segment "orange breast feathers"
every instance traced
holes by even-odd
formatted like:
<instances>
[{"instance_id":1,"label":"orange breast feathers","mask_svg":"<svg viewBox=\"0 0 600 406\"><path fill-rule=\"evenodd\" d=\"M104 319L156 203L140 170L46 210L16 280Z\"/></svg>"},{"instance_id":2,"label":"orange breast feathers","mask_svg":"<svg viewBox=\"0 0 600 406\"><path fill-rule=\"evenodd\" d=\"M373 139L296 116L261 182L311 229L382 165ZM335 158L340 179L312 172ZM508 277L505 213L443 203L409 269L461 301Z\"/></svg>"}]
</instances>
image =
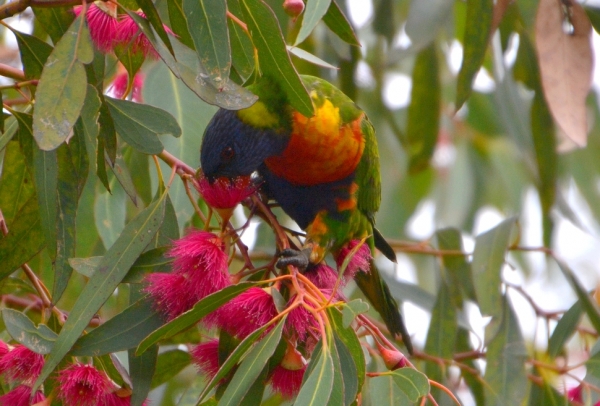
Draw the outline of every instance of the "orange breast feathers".
<instances>
[{"instance_id":1,"label":"orange breast feathers","mask_svg":"<svg viewBox=\"0 0 600 406\"><path fill-rule=\"evenodd\" d=\"M279 156L271 157L266 160L267 167L276 175L298 185L312 185L335 181L345 178L353 172L361 159L365 142L361 130L362 115L355 120L346 124L342 124L338 109L329 100L325 100L324 104L316 110L314 117L308 118L297 112L293 113L293 124L290 142L284 152Z\"/></svg>"}]
</instances>

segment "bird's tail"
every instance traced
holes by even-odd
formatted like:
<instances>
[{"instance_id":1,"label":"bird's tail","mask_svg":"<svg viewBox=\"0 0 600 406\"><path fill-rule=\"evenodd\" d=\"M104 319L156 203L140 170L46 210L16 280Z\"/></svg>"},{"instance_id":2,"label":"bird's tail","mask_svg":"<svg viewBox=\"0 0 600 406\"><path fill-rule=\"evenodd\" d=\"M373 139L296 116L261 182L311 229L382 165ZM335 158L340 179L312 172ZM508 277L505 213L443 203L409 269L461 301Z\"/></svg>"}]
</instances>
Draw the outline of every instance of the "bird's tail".
<instances>
[{"instance_id":1,"label":"bird's tail","mask_svg":"<svg viewBox=\"0 0 600 406\"><path fill-rule=\"evenodd\" d=\"M381 277L379 271L371 260L371 268L369 273L359 272L355 275L355 280L358 286L381 316L392 335L396 336L400 335L409 353L413 354L413 348L411 340L399 310L398 304L392 295L386 283Z\"/></svg>"}]
</instances>

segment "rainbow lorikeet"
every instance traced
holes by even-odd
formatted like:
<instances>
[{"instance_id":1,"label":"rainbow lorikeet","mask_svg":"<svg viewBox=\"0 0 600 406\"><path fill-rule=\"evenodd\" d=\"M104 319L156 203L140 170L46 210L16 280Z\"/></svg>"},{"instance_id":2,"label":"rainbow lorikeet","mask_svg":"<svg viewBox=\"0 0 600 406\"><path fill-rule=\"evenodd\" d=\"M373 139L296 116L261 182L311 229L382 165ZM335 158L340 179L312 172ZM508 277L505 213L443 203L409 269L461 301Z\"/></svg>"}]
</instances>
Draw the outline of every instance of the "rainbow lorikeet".
<instances>
[{"instance_id":1,"label":"rainbow lorikeet","mask_svg":"<svg viewBox=\"0 0 600 406\"><path fill-rule=\"evenodd\" d=\"M379 207L381 196L379 158L374 128L362 110L340 90L324 80L310 76L300 76L315 106L315 115L309 119L294 109L276 83L264 78L249 88L260 98L252 107L237 111L220 109L206 128L201 149L201 166L204 177L210 182L247 179L256 171L260 177L262 191L270 198L279 203L282 208L308 234L303 251L284 252L278 265L293 264L301 268L321 262L329 251L335 256L352 241L365 238L372 253L375 247L395 263L395 253L374 226L374 215ZM401 335L407 348L412 352L410 340L395 301L371 259L370 268L356 274L355 281L380 314L393 335Z\"/></svg>"}]
</instances>

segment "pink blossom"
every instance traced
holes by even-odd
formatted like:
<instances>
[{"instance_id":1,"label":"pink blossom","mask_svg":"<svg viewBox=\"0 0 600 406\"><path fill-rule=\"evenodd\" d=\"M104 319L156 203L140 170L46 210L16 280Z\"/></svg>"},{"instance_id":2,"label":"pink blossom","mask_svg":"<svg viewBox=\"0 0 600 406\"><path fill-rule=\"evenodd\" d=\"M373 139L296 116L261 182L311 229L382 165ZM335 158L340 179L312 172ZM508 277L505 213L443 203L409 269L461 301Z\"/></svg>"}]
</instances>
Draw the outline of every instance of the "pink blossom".
<instances>
[{"instance_id":1,"label":"pink blossom","mask_svg":"<svg viewBox=\"0 0 600 406\"><path fill-rule=\"evenodd\" d=\"M159 55L145 34L140 29L135 21L127 14L125 14L120 17L116 42L120 46L126 48L130 48L133 53L142 53L146 57L150 57L154 59L158 59ZM164 28L167 34L174 35L174 33L167 26L163 25ZM139 10L137 13L141 18L146 18L145 14Z\"/></svg>"},{"instance_id":2,"label":"pink blossom","mask_svg":"<svg viewBox=\"0 0 600 406\"><path fill-rule=\"evenodd\" d=\"M366 243L362 243L350 259L344 273L344 277L347 280L353 278L358 271L369 272L370 268L370 264L373 258L372 257L370 249ZM341 249L336 259L339 271L340 270L346 258L357 245L361 244L361 240L353 240Z\"/></svg>"},{"instance_id":3,"label":"pink blossom","mask_svg":"<svg viewBox=\"0 0 600 406\"><path fill-rule=\"evenodd\" d=\"M118 73L113 82L111 88L115 97L120 99L124 96L127 89L128 81L129 77L127 71L122 72ZM142 92L145 77L143 73L139 72L134 76L132 90L132 100L139 103L143 103Z\"/></svg>"},{"instance_id":4,"label":"pink blossom","mask_svg":"<svg viewBox=\"0 0 600 406\"><path fill-rule=\"evenodd\" d=\"M334 269L324 263L321 263L307 269L304 274L316 287L322 290L327 289L332 290L335 286L337 281L338 275ZM341 287L343 281L343 280L339 282Z\"/></svg>"},{"instance_id":5,"label":"pink blossom","mask_svg":"<svg viewBox=\"0 0 600 406\"><path fill-rule=\"evenodd\" d=\"M301 0L285 0L283 4L283 8L287 15L288 14L295 21L298 16L303 12L304 8L304 2Z\"/></svg>"},{"instance_id":6,"label":"pink blossom","mask_svg":"<svg viewBox=\"0 0 600 406\"><path fill-rule=\"evenodd\" d=\"M4 341L0 340L0 359L9 352L9 350L8 346ZM0 372L1 374L1 369Z\"/></svg>"},{"instance_id":7,"label":"pink blossom","mask_svg":"<svg viewBox=\"0 0 600 406\"><path fill-rule=\"evenodd\" d=\"M231 179L223 177L217 178L214 182L210 182L201 172L198 177L198 181L196 186L203 199L212 207L218 209L225 209L232 208L251 195L256 191L256 186L252 181L250 176L241 176Z\"/></svg>"},{"instance_id":8,"label":"pink blossom","mask_svg":"<svg viewBox=\"0 0 600 406\"><path fill-rule=\"evenodd\" d=\"M117 33L118 21L115 17L116 15L116 4L109 2L105 2L100 7L95 3L89 4L86 13L90 35L94 44L101 52L108 53L112 51L114 46ZM74 11L78 17L81 12L82 6L75 6Z\"/></svg>"},{"instance_id":9,"label":"pink blossom","mask_svg":"<svg viewBox=\"0 0 600 406\"><path fill-rule=\"evenodd\" d=\"M306 370L306 362L298 350L288 342L286 352L281 362L274 370L271 379L271 384L274 391L280 393L283 397L288 399L294 396L299 392L304 374Z\"/></svg>"},{"instance_id":10,"label":"pink blossom","mask_svg":"<svg viewBox=\"0 0 600 406\"><path fill-rule=\"evenodd\" d=\"M190 353L192 357L192 362L197 366L198 370L212 379L217 373L219 369L219 341L216 339L209 339L209 340L193 347Z\"/></svg>"},{"instance_id":11,"label":"pink blossom","mask_svg":"<svg viewBox=\"0 0 600 406\"><path fill-rule=\"evenodd\" d=\"M308 311L305 307L301 305L290 311L286 320L284 328L284 332L286 336L304 343L311 330L319 336L319 325L313 314ZM288 303L288 306L294 302L296 296L293 296Z\"/></svg>"},{"instance_id":12,"label":"pink blossom","mask_svg":"<svg viewBox=\"0 0 600 406\"><path fill-rule=\"evenodd\" d=\"M271 295L261 288L256 287L252 287L235 298L223 307L220 316L221 327L230 334L240 338L244 338L255 330L261 327L267 323L277 315L277 311Z\"/></svg>"},{"instance_id":13,"label":"pink blossom","mask_svg":"<svg viewBox=\"0 0 600 406\"><path fill-rule=\"evenodd\" d=\"M17 344L14 348L3 356L0 360L0 373L4 375L8 382L19 382L31 384L37 379L44 365L44 360L43 356L32 351L23 345Z\"/></svg>"},{"instance_id":14,"label":"pink blossom","mask_svg":"<svg viewBox=\"0 0 600 406\"><path fill-rule=\"evenodd\" d=\"M58 395L65 405L74 406L98 406L99 400L105 398L111 388L112 384L106 375L92 366L78 363L71 366L64 370L60 371L57 379L59 384Z\"/></svg>"},{"instance_id":15,"label":"pink blossom","mask_svg":"<svg viewBox=\"0 0 600 406\"><path fill-rule=\"evenodd\" d=\"M227 256L224 250L223 241L213 233L202 231L194 231L186 236L174 242L174 247L169 251L168 256L175 258L173 262L173 272L169 274L163 273L149 274L146 278L147 285L145 291L150 294L154 302L155 308L171 319L192 308L197 302L205 297L230 285L231 283L228 272ZM204 319L207 324L214 323L216 315Z\"/></svg>"},{"instance_id":16,"label":"pink blossom","mask_svg":"<svg viewBox=\"0 0 600 406\"><path fill-rule=\"evenodd\" d=\"M36 403L44 401L46 399L43 393L38 390L35 394L31 400L30 399L32 387L25 385L20 385L4 395L0 396L0 406L29 406Z\"/></svg>"}]
</instances>

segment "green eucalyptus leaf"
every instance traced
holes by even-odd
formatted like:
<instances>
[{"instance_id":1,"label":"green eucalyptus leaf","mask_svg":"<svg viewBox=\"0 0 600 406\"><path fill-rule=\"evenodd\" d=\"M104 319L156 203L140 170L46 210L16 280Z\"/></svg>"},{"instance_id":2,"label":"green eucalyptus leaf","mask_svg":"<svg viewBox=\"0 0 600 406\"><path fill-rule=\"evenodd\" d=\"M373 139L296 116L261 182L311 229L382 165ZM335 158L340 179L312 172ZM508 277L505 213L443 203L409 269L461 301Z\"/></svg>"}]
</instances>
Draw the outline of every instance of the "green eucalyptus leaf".
<instances>
[{"instance_id":1,"label":"green eucalyptus leaf","mask_svg":"<svg viewBox=\"0 0 600 406\"><path fill-rule=\"evenodd\" d=\"M79 338L74 345L70 353L75 356L98 356L134 348L149 334L161 326L164 321L160 315L153 310L151 301L144 298L134 303L130 306L89 333Z\"/></svg>"},{"instance_id":2,"label":"green eucalyptus leaf","mask_svg":"<svg viewBox=\"0 0 600 406\"><path fill-rule=\"evenodd\" d=\"M360 299L356 299L349 302L344 305L342 310L343 324L344 328L348 328L350 325L358 315L365 313L369 310L369 305L365 302Z\"/></svg>"},{"instance_id":3,"label":"green eucalyptus leaf","mask_svg":"<svg viewBox=\"0 0 600 406\"><path fill-rule=\"evenodd\" d=\"M135 349L132 348L128 350L128 356L129 372L133 386L131 400L131 406L141 406L146 399L151 388L153 376L157 367L158 350L158 346L156 345L140 356L135 356Z\"/></svg>"},{"instance_id":4,"label":"green eucalyptus leaf","mask_svg":"<svg viewBox=\"0 0 600 406\"><path fill-rule=\"evenodd\" d=\"M261 0L241 0L245 21L251 34L253 42L258 52L260 68L264 75L269 76L278 83L286 94L292 106L305 116L310 117L314 114L312 102L296 70L291 61L276 17L268 5Z\"/></svg>"},{"instance_id":5,"label":"green eucalyptus leaf","mask_svg":"<svg viewBox=\"0 0 600 406\"><path fill-rule=\"evenodd\" d=\"M125 228L119 237L106 253L100 267L101 272L97 272L88 282L78 298L58 338L52 351L49 355L42 371L34 386L37 388L59 364L70 350L94 315L102 305L112 294L131 266L143 251L158 230L162 221L164 213L165 192L159 198L135 217Z\"/></svg>"},{"instance_id":6,"label":"green eucalyptus leaf","mask_svg":"<svg viewBox=\"0 0 600 406\"><path fill-rule=\"evenodd\" d=\"M548 343L548 354L552 357L557 357L570 337L572 336L578 326L583 312L583 308L580 301L577 301L568 311L564 313L553 331Z\"/></svg>"},{"instance_id":7,"label":"green eucalyptus leaf","mask_svg":"<svg viewBox=\"0 0 600 406\"><path fill-rule=\"evenodd\" d=\"M18 311L4 307L2 310L2 318L8 332L14 339L34 352L40 354L48 354L51 350L58 335L42 323L36 327L34 323L24 314Z\"/></svg>"},{"instance_id":8,"label":"green eucalyptus leaf","mask_svg":"<svg viewBox=\"0 0 600 406\"><path fill-rule=\"evenodd\" d=\"M411 368L401 368L390 372L390 373L395 383L405 394L411 401L415 402L422 397L427 395L430 389L428 377L415 369Z\"/></svg>"},{"instance_id":9,"label":"green eucalyptus leaf","mask_svg":"<svg viewBox=\"0 0 600 406\"><path fill-rule=\"evenodd\" d=\"M174 377L191 363L192 358L188 352L177 349L163 352L158 355L156 366L156 371L152 379L151 386L153 389L168 381Z\"/></svg>"},{"instance_id":10,"label":"green eucalyptus leaf","mask_svg":"<svg viewBox=\"0 0 600 406\"><path fill-rule=\"evenodd\" d=\"M294 404L296 406L311 406L324 405L328 404L332 390L334 379L334 367L333 360L330 348L322 348L310 374L308 368L305 373L305 377L309 374L302 386Z\"/></svg>"},{"instance_id":11,"label":"green eucalyptus leaf","mask_svg":"<svg viewBox=\"0 0 600 406\"><path fill-rule=\"evenodd\" d=\"M85 91L87 84L86 74L83 65L89 63L93 60L93 50L90 35L84 20L84 15L76 19L48 57L40 78L36 93L36 106L33 116L33 135L40 149L47 151L55 149L69 137L82 109L85 99Z\"/></svg>"},{"instance_id":12,"label":"green eucalyptus leaf","mask_svg":"<svg viewBox=\"0 0 600 406\"><path fill-rule=\"evenodd\" d=\"M330 7L332 0L308 0L304 11L300 30L295 41L294 46L296 46L305 40L310 34L318 23L326 14Z\"/></svg>"},{"instance_id":13,"label":"green eucalyptus leaf","mask_svg":"<svg viewBox=\"0 0 600 406\"><path fill-rule=\"evenodd\" d=\"M335 33L342 40L351 45L360 46L360 43L352 26L342 11L336 0L331 0L331 3L327 12L323 17L323 21L331 31Z\"/></svg>"}]
</instances>

